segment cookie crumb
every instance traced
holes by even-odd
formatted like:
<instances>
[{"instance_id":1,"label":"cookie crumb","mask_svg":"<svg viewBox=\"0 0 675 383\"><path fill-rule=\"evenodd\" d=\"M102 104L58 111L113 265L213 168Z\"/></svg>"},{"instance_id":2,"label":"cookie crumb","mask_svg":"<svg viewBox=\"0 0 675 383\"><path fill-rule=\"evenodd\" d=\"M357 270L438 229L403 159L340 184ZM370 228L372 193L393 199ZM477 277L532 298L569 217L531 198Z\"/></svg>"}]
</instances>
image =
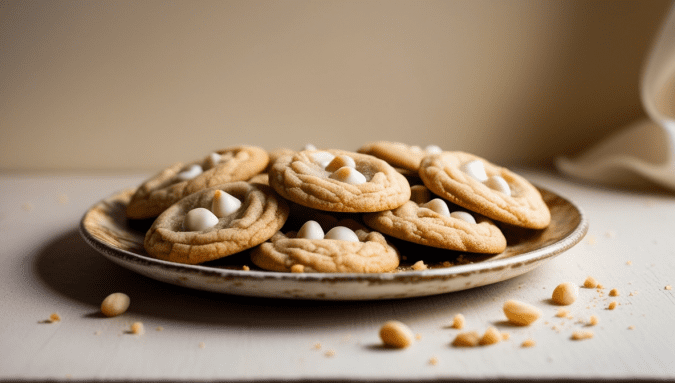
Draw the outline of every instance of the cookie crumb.
<instances>
[{"instance_id":1,"label":"cookie crumb","mask_svg":"<svg viewBox=\"0 0 675 383\"><path fill-rule=\"evenodd\" d=\"M664 289L667 290L672 290L672 286L670 285L666 285Z\"/></svg>"},{"instance_id":2,"label":"cookie crumb","mask_svg":"<svg viewBox=\"0 0 675 383\"><path fill-rule=\"evenodd\" d=\"M304 273L304 266L300 264L296 264L292 266L291 267L291 272L294 273Z\"/></svg>"},{"instance_id":3,"label":"cookie crumb","mask_svg":"<svg viewBox=\"0 0 675 383\"><path fill-rule=\"evenodd\" d=\"M628 260L626 263L626 265L632 265L632 261Z\"/></svg>"},{"instance_id":4,"label":"cookie crumb","mask_svg":"<svg viewBox=\"0 0 675 383\"><path fill-rule=\"evenodd\" d=\"M533 339L526 339L526 340L522 342L521 347L526 348L533 347L537 344L536 343Z\"/></svg>"},{"instance_id":5,"label":"cookie crumb","mask_svg":"<svg viewBox=\"0 0 675 383\"><path fill-rule=\"evenodd\" d=\"M131 325L131 329L130 331L131 333L136 335L140 335L144 334L145 330L144 331L144 326L142 322L135 322Z\"/></svg>"},{"instance_id":6,"label":"cookie crumb","mask_svg":"<svg viewBox=\"0 0 675 383\"><path fill-rule=\"evenodd\" d=\"M452 266L452 263L448 261L444 261L442 264L443 267L448 267Z\"/></svg>"},{"instance_id":7,"label":"cookie crumb","mask_svg":"<svg viewBox=\"0 0 675 383\"><path fill-rule=\"evenodd\" d=\"M199 348L201 349L205 349L206 346L204 342L200 342L198 345Z\"/></svg>"},{"instance_id":8,"label":"cookie crumb","mask_svg":"<svg viewBox=\"0 0 675 383\"><path fill-rule=\"evenodd\" d=\"M572 340L580 340L589 339L593 337L594 333L590 331L583 331L579 330L574 332L571 337Z\"/></svg>"},{"instance_id":9,"label":"cookie crumb","mask_svg":"<svg viewBox=\"0 0 675 383\"><path fill-rule=\"evenodd\" d=\"M482 337L479 342L480 345L490 345L495 344L501 341L502 337L499 331L494 327L489 327L486 331Z\"/></svg>"},{"instance_id":10,"label":"cookie crumb","mask_svg":"<svg viewBox=\"0 0 675 383\"><path fill-rule=\"evenodd\" d=\"M504 340L505 341L510 339L510 333L506 332L502 332L501 335L502 333L502 340Z\"/></svg>"},{"instance_id":11,"label":"cookie crumb","mask_svg":"<svg viewBox=\"0 0 675 383\"><path fill-rule=\"evenodd\" d=\"M415 334L415 339L419 341L420 340L422 339L422 335L420 333L416 333L418 334Z\"/></svg>"},{"instance_id":12,"label":"cookie crumb","mask_svg":"<svg viewBox=\"0 0 675 383\"><path fill-rule=\"evenodd\" d=\"M570 282L566 282L558 285L554 290L552 294L552 300L555 304L562 305L569 305L575 302L578 296L578 286Z\"/></svg>"},{"instance_id":13,"label":"cookie crumb","mask_svg":"<svg viewBox=\"0 0 675 383\"><path fill-rule=\"evenodd\" d=\"M584 282L584 287L589 288L596 288L598 285L598 283L596 279L591 276L588 276Z\"/></svg>"},{"instance_id":14,"label":"cookie crumb","mask_svg":"<svg viewBox=\"0 0 675 383\"><path fill-rule=\"evenodd\" d=\"M605 234L606 237L609 238L614 238L616 235L617 234L613 231L607 231Z\"/></svg>"},{"instance_id":15,"label":"cookie crumb","mask_svg":"<svg viewBox=\"0 0 675 383\"><path fill-rule=\"evenodd\" d=\"M24 210L29 212L33 210L33 205L31 203L27 202L23 204L22 203L21 208Z\"/></svg>"},{"instance_id":16,"label":"cookie crumb","mask_svg":"<svg viewBox=\"0 0 675 383\"><path fill-rule=\"evenodd\" d=\"M561 308L557 310L556 317L558 317L563 318L568 316L569 315L569 311L565 309Z\"/></svg>"},{"instance_id":17,"label":"cookie crumb","mask_svg":"<svg viewBox=\"0 0 675 383\"><path fill-rule=\"evenodd\" d=\"M325 356L327 357L331 357L335 356L336 352L335 351L331 349L332 350L328 350L325 352Z\"/></svg>"},{"instance_id":18,"label":"cookie crumb","mask_svg":"<svg viewBox=\"0 0 675 383\"><path fill-rule=\"evenodd\" d=\"M95 334L93 335L97 336L101 335L101 331L99 330L93 333Z\"/></svg>"},{"instance_id":19,"label":"cookie crumb","mask_svg":"<svg viewBox=\"0 0 675 383\"><path fill-rule=\"evenodd\" d=\"M165 329L161 326L157 326L159 327L156 327L156 331L162 331Z\"/></svg>"},{"instance_id":20,"label":"cookie crumb","mask_svg":"<svg viewBox=\"0 0 675 383\"><path fill-rule=\"evenodd\" d=\"M435 366L438 364L438 360L437 357L433 356L429 359L429 364L433 366Z\"/></svg>"},{"instance_id":21,"label":"cookie crumb","mask_svg":"<svg viewBox=\"0 0 675 383\"><path fill-rule=\"evenodd\" d=\"M636 328L632 325L630 325L629 327L628 325L628 330L633 330Z\"/></svg>"},{"instance_id":22,"label":"cookie crumb","mask_svg":"<svg viewBox=\"0 0 675 383\"><path fill-rule=\"evenodd\" d=\"M604 287L602 284L598 283L597 286L598 289L603 289Z\"/></svg>"},{"instance_id":23,"label":"cookie crumb","mask_svg":"<svg viewBox=\"0 0 675 383\"><path fill-rule=\"evenodd\" d=\"M598 324L599 322L599 318L595 315L591 315L589 319L588 325L590 326L594 326Z\"/></svg>"},{"instance_id":24,"label":"cookie crumb","mask_svg":"<svg viewBox=\"0 0 675 383\"><path fill-rule=\"evenodd\" d=\"M591 235L590 234L587 238L587 243L590 245L594 245L596 243L596 239L595 236Z\"/></svg>"},{"instance_id":25,"label":"cookie crumb","mask_svg":"<svg viewBox=\"0 0 675 383\"><path fill-rule=\"evenodd\" d=\"M453 341L452 345L456 347L474 347L478 345L480 340L480 336L478 332L474 331L466 332L458 334Z\"/></svg>"},{"instance_id":26,"label":"cookie crumb","mask_svg":"<svg viewBox=\"0 0 675 383\"><path fill-rule=\"evenodd\" d=\"M316 350L320 350L322 348L322 344L321 343L318 343L314 344L313 348Z\"/></svg>"},{"instance_id":27,"label":"cookie crumb","mask_svg":"<svg viewBox=\"0 0 675 383\"><path fill-rule=\"evenodd\" d=\"M465 323L465 319L463 315L462 314L458 314L454 316L453 320L452 327L456 329L461 329L464 327Z\"/></svg>"},{"instance_id":28,"label":"cookie crumb","mask_svg":"<svg viewBox=\"0 0 675 383\"><path fill-rule=\"evenodd\" d=\"M620 295L618 289L615 288L613 289L609 292L609 296L618 296Z\"/></svg>"},{"instance_id":29,"label":"cookie crumb","mask_svg":"<svg viewBox=\"0 0 675 383\"><path fill-rule=\"evenodd\" d=\"M413 270L418 271L427 270L428 268L428 266L421 260L419 261L417 261L412 267Z\"/></svg>"},{"instance_id":30,"label":"cookie crumb","mask_svg":"<svg viewBox=\"0 0 675 383\"><path fill-rule=\"evenodd\" d=\"M608 308L609 310L613 310L617 307L618 303L615 301L613 301L609 303Z\"/></svg>"},{"instance_id":31,"label":"cookie crumb","mask_svg":"<svg viewBox=\"0 0 675 383\"><path fill-rule=\"evenodd\" d=\"M515 300L509 300L504 303L503 307L503 311L508 320L513 324L524 326L529 325L538 319L541 315L541 311L534 306Z\"/></svg>"},{"instance_id":32,"label":"cookie crumb","mask_svg":"<svg viewBox=\"0 0 675 383\"><path fill-rule=\"evenodd\" d=\"M124 313L128 308L130 304L130 300L129 296L123 293L114 293L109 295L103 300L101 304L100 309L103 314L108 317L112 317L120 315Z\"/></svg>"},{"instance_id":33,"label":"cookie crumb","mask_svg":"<svg viewBox=\"0 0 675 383\"><path fill-rule=\"evenodd\" d=\"M412 344L414 336L410 328L403 323L398 321L388 321L380 328L379 334L381 339L386 346L394 348L406 348Z\"/></svg>"},{"instance_id":34,"label":"cookie crumb","mask_svg":"<svg viewBox=\"0 0 675 383\"><path fill-rule=\"evenodd\" d=\"M242 268L242 270L246 271L250 271L250 267L246 265L243 265Z\"/></svg>"},{"instance_id":35,"label":"cookie crumb","mask_svg":"<svg viewBox=\"0 0 675 383\"><path fill-rule=\"evenodd\" d=\"M59 314L55 312L49 316L49 321L52 323L56 322L60 322L61 320L61 318Z\"/></svg>"}]
</instances>

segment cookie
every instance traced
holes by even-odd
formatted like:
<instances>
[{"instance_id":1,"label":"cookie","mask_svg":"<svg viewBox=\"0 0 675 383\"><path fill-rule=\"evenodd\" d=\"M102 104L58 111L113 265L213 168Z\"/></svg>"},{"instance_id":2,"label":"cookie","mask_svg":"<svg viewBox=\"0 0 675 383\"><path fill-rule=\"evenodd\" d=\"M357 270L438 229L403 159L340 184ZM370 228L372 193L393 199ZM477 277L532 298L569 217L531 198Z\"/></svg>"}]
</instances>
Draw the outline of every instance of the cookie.
<instances>
[{"instance_id":1,"label":"cookie","mask_svg":"<svg viewBox=\"0 0 675 383\"><path fill-rule=\"evenodd\" d=\"M284 225L289 213L287 202L280 198L267 186L239 181L220 185L194 193L172 205L157 218L147 233L144 242L144 247L149 254L159 259L186 264L198 264L231 255L253 247L272 237Z\"/></svg>"},{"instance_id":2,"label":"cookie","mask_svg":"<svg viewBox=\"0 0 675 383\"><path fill-rule=\"evenodd\" d=\"M397 250L389 245L382 234L367 229L352 221L341 221L324 234L323 229L316 221L309 221L297 232L290 232L286 233L278 232L268 241L255 248L251 253L251 261L260 268L273 271L288 272L313 272L328 273L332 272L347 273L381 273L395 270L399 263L399 255Z\"/></svg>"},{"instance_id":3,"label":"cookie","mask_svg":"<svg viewBox=\"0 0 675 383\"><path fill-rule=\"evenodd\" d=\"M136 191L127 207L126 213L128 218L137 219L156 217L175 202L191 194L203 189L228 182L247 180L264 170L269 160L268 154L264 149L253 146L236 146L214 152L201 160L192 162L186 165L181 163L174 164L144 182Z\"/></svg>"},{"instance_id":4,"label":"cookie","mask_svg":"<svg viewBox=\"0 0 675 383\"><path fill-rule=\"evenodd\" d=\"M432 192L453 203L497 221L521 227L533 229L542 229L548 226L550 222L550 212L541 195L535 187L525 179L505 168L497 166L477 156L462 152L444 152L440 154L427 156L422 160L419 173L423 182Z\"/></svg>"},{"instance_id":5,"label":"cookie","mask_svg":"<svg viewBox=\"0 0 675 383\"><path fill-rule=\"evenodd\" d=\"M357 152L374 156L385 161L405 175L417 175L419 170L420 163L425 156L442 152L441 148L435 145L430 145L424 148L417 146L413 146L397 142L377 141L365 145L358 149Z\"/></svg>"},{"instance_id":6,"label":"cookie","mask_svg":"<svg viewBox=\"0 0 675 383\"><path fill-rule=\"evenodd\" d=\"M369 155L337 150L328 150L324 151L302 151L291 155L283 156L274 162L269 172L269 184L284 198L305 206L325 211L342 212L371 212L393 209L405 203L410 198L410 188L407 180L386 162Z\"/></svg>"},{"instance_id":7,"label":"cookie","mask_svg":"<svg viewBox=\"0 0 675 383\"><path fill-rule=\"evenodd\" d=\"M383 212L364 214L363 219L367 226L387 235L407 241L419 244L438 248L476 253L495 254L502 252L506 247L506 240L500 229L489 219L477 214L471 214L460 209L455 206L448 206L443 200L436 198L432 199L428 189L423 186L414 186L412 199L399 208Z\"/></svg>"}]
</instances>

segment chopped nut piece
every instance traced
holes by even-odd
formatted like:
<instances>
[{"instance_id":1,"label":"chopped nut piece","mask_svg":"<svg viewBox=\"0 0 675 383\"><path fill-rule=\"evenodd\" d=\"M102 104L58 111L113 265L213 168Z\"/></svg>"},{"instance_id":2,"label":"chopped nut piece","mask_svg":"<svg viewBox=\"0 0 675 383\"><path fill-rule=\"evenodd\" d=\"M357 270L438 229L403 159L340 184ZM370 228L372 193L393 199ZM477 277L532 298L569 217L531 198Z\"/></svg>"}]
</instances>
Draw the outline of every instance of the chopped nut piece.
<instances>
[{"instance_id":1,"label":"chopped nut piece","mask_svg":"<svg viewBox=\"0 0 675 383\"><path fill-rule=\"evenodd\" d=\"M599 322L599 318L597 316L593 315L591 315L589 320L588 325L593 326L597 325Z\"/></svg>"},{"instance_id":2,"label":"chopped nut piece","mask_svg":"<svg viewBox=\"0 0 675 383\"><path fill-rule=\"evenodd\" d=\"M458 334L453 341L452 345L456 347L473 347L478 345L480 340L480 336L478 332L474 331L466 332Z\"/></svg>"},{"instance_id":3,"label":"chopped nut piece","mask_svg":"<svg viewBox=\"0 0 675 383\"><path fill-rule=\"evenodd\" d=\"M533 339L526 339L526 340L522 342L521 347L527 348L529 347L533 347L537 344L536 343Z\"/></svg>"},{"instance_id":4,"label":"chopped nut piece","mask_svg":"<svg viewBox=\"0 0 675 383\"><path fill-rule=\"evenodd\" d=\"M453 321L452 327L456 329L461 329L464 327L465 323L465 319L463 315L462 314L458 314L454 316Z\"/></svg>"},{"instance_id":5,"label":"chopped nut piece","mask_svg":"<svg viewBox=\"0 0 675 383\"><path fill-rule=\"evenodd\" d=\"M55 312L50 315L49 320L51 322L57 322L61 321L61 318L59 314Z\"/></svg>"},{"instance_id":6,"label":"chopped nut piece","mask_svg":"<svg viewBox=\"0 0 675 383\"><path fill-rule=\"evenodd\" d=\"M130 304L130 300L129 296L123 293L114 293L109 295L102 301L100 309L103 314L108 317L112 317L123 314L128 308Z\"/></svg>"},{"instance_id":7,"label":"chopped nut piece","mask_svg":"<svg viewBox=\"0 0 675 383\"><path fill-rule=\"evenodd\" d=\"M534 306L515 300L510 300L505 302L503 308L504 313L510 322L517 325L523 326L531 324L541 316L541 311Z\"/></svg>"},{"instance_id":8,"label":"chopped nut piece","mask_svg":"<svg viewBox=\"0 0 675 383\"><path fill-rule=\"evenodd\" d=\"M584 287L589 288L596 288L598 285L598 283L596 279L591 276L588 276L584 282Z\"/></svg>"},{"instance_id":9,"label":"chopped nut piece","mask_svg":"<svg viewBox=\"0 0 675 383\"><path fill-rule=\"evenodd\" d=\"M576 340L590 339L594 336L593 332L589 331L584 331L578 330L580 331L575 331L572 335L571 339Z\"/></svg>"},{"instance_id":10,"label":"chopped nut piece","mask_svg":"<svg viewBox=\"0 0 675 383\"><path fill-rule=\"evenodd\" d=\"M294 273L303 273L304 271L304 266L300 264L296 264L292 266L291 267L291 272Z\"/></svg>"},{"instance_id":11,"label":"chopped nut piece","mask_svg":"<svg viewBox=\"0 0 675 383\"><path fill-rule=\"evenodd\" d=\"M489 327L486 331L482 337L479 342L480 345L490 345L495 344L501 341L502 337L499 331L494 327Z\"/></svg>"},{"instance_id":12,"label":"chopped nut piece","mask_svg":"<svg viewBox=\"0 0 675 383\"><path fill-rule=\"evenodd\" d=\"M609 292L609 296L618 296L620 295L618 289L615 288L613 289Z\"/></svg>"},{"instance_id":13,"label":"chopped nut piece","mask_svg":"<svg viewBox=\"0 0 675 383\"><path fill-rule=\"evenodd\" d=\"M134 322L131 326L131 330L130 330L132 334L140 335L144 334L145 330L144 331L144 326L142 322Z\"/></svg>"},{"instance_id":14,"label":"chopped nut piece","mask_svg":"<svg viewBox=\"0 0 675 383\"><path fill-rule=\"evenodd\" d=\"M552 294L552 299L555 304L562 305L569 305L575 302L577 298L579 293L578 288L575 284L569 282L565 282L558 285L554 290Z\"/></svg>"},{"instance_id":15,"label":"chopped nut piece","mask_svg":"<svg viewBox=\"0 0 675 383\"><path fill-rule=\"evenodd\" d=\"M384 344L389 347L398 348L404 348L412 344L414 336L409 327L398 321L387 321L381 328L379 334Z\"/></svg>"},{"instance_id":16,"label":"chopped nut piece","mask_svg":"<svg viewBox=\"0 0 675 383\"><path fill-rule=\"evenodd\" d=\"M418 261L412 266L413 270L418 271L427 270L428 268L428 266L421 260L419 261Z\"/></svg>"},{"instance_id":17,"label":"chopped nut piece","mask_svg":"<svg viewBox=\"0 0 675 383\"><path fill-rule=\"evenodd\" d=\"M611 301L613 302L610 302L608 308L609 310L613 310L617 307L618 303L615 301Z\"/></svg>"}]
</instances>

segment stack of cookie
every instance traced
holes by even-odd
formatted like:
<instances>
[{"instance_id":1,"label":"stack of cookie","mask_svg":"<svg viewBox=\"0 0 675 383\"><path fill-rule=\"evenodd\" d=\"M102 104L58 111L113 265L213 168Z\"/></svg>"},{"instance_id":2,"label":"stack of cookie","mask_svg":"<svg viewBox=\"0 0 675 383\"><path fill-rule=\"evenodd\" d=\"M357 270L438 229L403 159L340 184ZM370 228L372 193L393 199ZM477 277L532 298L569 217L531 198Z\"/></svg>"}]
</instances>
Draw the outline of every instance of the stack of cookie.
<instances>
[{"instance_id":1,"label":"stack of cookie","mask_svg":"<svg viewBox=\"0 0 675 383\"><path fill-rule=\"evenodd\" d=\"M440 248L449 254L458 251L474 254L499 254L506 248L506 240L499 227L504 225L535 229L544 229L550 223L550 213L538 190L522 177L470 154L459 152L445 152L435 146L424 148L382 141L365 145L356 152L310 148L302 151L280 150L269 153L256 146L237 146L210 153L199 161L171 166L145 182L138 188L127 208L127 216L132 219L156 218L145 236L145 248L150 255L173 262L199 264L246 251L255 265L265 270L293 272L388 272L396 270L403 255L398 250L402 244L416 244L415 253Z\"/></svg>"}]
</instances>

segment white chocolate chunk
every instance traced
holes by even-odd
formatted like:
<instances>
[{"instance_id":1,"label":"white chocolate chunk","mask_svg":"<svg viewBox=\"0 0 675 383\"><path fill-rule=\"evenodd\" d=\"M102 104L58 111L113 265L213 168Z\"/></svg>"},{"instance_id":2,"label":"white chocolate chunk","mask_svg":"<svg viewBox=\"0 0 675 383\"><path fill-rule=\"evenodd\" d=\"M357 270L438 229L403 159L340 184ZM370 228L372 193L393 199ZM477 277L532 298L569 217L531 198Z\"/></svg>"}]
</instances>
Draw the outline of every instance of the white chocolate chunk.
<instances>
[{"instance_id":1,"label":"white chocolate chunk","mask_svg":"<svg viewBox=\"0 0 675 383\"><path fill-rule=\"evenodd\" d=\"M241 206L241 201L235 197L221 190L216 190L213 198L211 210L217 218L221 218L229 215L237 211Z\"/></svg>"},{"instance_id":2,"label":"white chocolate chunk","mask_svg":"<svg viewBox=\"0 0 675 383\"><path fill-rule=\"evenodd\" d=\"M439 198L435 198L423 205L425 207L443 216L450 217L451 215L447 203L443 200Z\"/></svg>"},{"instance_id":3,"label":"white chocolate chunk","mask_svg":"<svg viewBox=\"0 0 675 383\"><path fill-rule=\"evenodd\" d=\"M348 241L355 242L359 242L358 237L355 232L348 228L343 226L337 226L328 231L324 237L324 239L330 239Z\"/></svg>"},{"instance_id":4,"label":"white chocolate chunk","mask_svg":"<svg viewBox=\"0 0 675 383\"><path fill-rule=\"evenodd\" d=\"M468 223L475 224L476 224L476 220L475 219L470 213L463 211L455 211L450 214L451 217L454 218L462 220Z\"/></svg>"},{"instance_id":5,"label":"white chocolate chunk","mask_svg":"<svg viewBox=\"0 0 675 383\"><path fill-rule=\"evenodd\" d=\"M460 170L477 180L481 182L485 182L488 178L483 163L479 160L475 160L468 162L461 165Z\"/></svg>"},{"instance_id":6,"label":"white chocolate chunk","mask_svg":"<svg viewBox=\"0 0 675 383\"><path fill-rule=\"evenodd\" d=\"M497 175L495 176L491 176L483 183L487 186L492 189L502 193L508 196L511 196L511 191L509 185L503 177Z\"/></svg>"},{"instance_id":7,"label":"white chocolate chunk","mask_svg":"<svg viewBox=\"0 0 675 383\"><path fill-rule=\"evenodd\" d=\"M345 166L339 169L330 175L329 178L333 179L353 185L359 185L367 182L365 176L357 170L353 168Z\"/></svg>"},{"instance_id":8,"label":"white chocolate chunk","mask_svg":"<svg viewBox=\"0 0 675 383\"><path fill-rule=\"evenodd\" d=\"M180 172L176 175L176 178L180 181L185 181L190 180L196 177L202 173L203 171L202 167L199 165L196 164L192 165L187 169Z\"/></svg>"},{"instance_id":9,"label":"white chocolate chunk","mask_svg":"<svg viewBox=\"0 0 675 383\"><path fill-rule=\"evenodd\" d=\"M317 150L316 146L312 145L314 144L308 143L304 146L303 150Z\"/></svg>"},{"instance_id":10,"label":"white chocolate chunk","mask_svg":"<svg viewBox=\"0 0 675 383\"><path fill-rule=\"evenodd\" d=\"M320 152L311 153L310 155L313 161L319 165L323 168L325 168L335 157L334 155L328 152L322 151L318 151Z\"/></svg>"},{"instance_id":11,"label":"white chocolate chunk","mask_svg":"<svg viewBox=\"0 0 675 383\"><path fill-rule=\"evenodd\" d=\"M214 226L218 223L218 218L212 212L207 209L203 208L196 208L191 210L187 213L183 222L183 226L184 230L189 231L201 231L205 230Z\"/></svg>"},{"instance_id":12,"label":"white chocolate chunk","mask_svg":"<svg viewBox=\"0 0 675 383\"><path fill-rule=\"evenodd\" d=\"M213 152L206 157L205 161L205 168L208 169L215 167L217 164L221 162L222 158L220 154Z\"/></svg>"},{"instance_id":13,"label":"white chocolate chunk","mask_svg":"<svg viewBox=\"0 0 675 383\"><path fill-rule=\"evenodd\" d=\"M439 146L435 145L429 145L425 147L425 150L427 154L439 154L443 152L443 151Z\"/></svg>"},{"instance_id":14,"label":"white chocolate chunk","mask_svg":"<svg viewBox=\"0 0 675 383\"><path fill-rule=\"evenodd\" d=\"M312 239L324 239L324 232L318 222L311 220L305 223L300 229L297 234L297 238Z\"/></svg>"},{"instance_id":15,"label":"white chocolate chunk","mask_svg":"<svg viewBox=\"0 0 675 383\"><path fill-rule=\"evenodd\" d=\"M355 161L350 157L346 155L338 155L326 166L325 171L333 172L343 167L348 167L355 168L356 166Z\"/></svg>"}]
</instances>

